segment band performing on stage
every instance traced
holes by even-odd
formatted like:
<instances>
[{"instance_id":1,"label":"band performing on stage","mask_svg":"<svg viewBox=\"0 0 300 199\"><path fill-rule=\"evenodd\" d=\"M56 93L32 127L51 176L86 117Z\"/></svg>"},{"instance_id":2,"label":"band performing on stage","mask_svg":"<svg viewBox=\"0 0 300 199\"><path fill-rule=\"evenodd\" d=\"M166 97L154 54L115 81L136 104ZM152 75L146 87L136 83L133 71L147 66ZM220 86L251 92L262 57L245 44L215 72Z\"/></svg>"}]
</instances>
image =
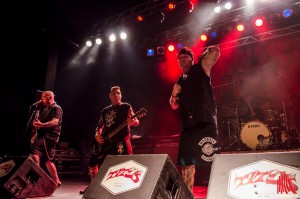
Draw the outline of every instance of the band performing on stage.
<instances>
[{"instance_id":1,"label":"band performing on stage","mask_svg":"<svg viewBox=\"0 0 300 199\"><path fill-rule=\"evenodd\" d=\"M20 1L8 12L17 19L9 21L10 25L2 27L9 37L2 38L14 43L9 50L4 49L11 57L3 56L3 68L1 105L4 111L2 115L0 147L0 199L13 198L33 198L47 196L57 199L73 198L92 199L116 198L121 199L135 198L140 199L217 199L228 198L251 199L300 199L300 4L299 0L236 0L232 1L216 0L132 0L128 1L46 0L38 4L34 1Z\"/></svg>"}]
</instances>

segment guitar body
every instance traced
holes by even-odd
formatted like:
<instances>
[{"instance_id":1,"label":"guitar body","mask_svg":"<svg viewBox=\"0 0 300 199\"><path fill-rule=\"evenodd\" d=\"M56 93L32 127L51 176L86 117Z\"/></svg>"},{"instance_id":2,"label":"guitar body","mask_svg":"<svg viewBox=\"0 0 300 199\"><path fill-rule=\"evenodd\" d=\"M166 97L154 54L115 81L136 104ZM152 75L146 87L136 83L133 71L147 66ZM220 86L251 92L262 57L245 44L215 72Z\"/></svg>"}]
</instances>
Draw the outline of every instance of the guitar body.
<instances>
[{"instance_id":1,"label":"guitar body","mask_svg":"<svg viewBox=\"0 0 300 199\"><path fill-rule=\"evenodd\" d=\"M120 154L117 147L118 143L122 142L127 134L127 129L123 129L128 125L127 120L125 120L125 121L113 130L114 131L108 132L103 132L102 135L104 138L104 143L102 144L98 143L96 139L94 139L91 151L93 155L97 157L97 159L102 159L103 161L108 154L114 155L112 154ZM131 117L132 119L136 117L141 117L145 115L147 110L143 108L137 112L136 113L136 114ZM116 147L117 148L112 148L112 146Z\"/></svg>"},{"instance_id":2,"label":"guitar body","mask_svg":"<svg viewBox=\"0 0 300 199\"><path fill-rule=\"evenodd\" d=\"M104 144L102 144L98 143L96 139L93 140L92 150L92 154L96 155L100 155L103 154L111 148L113 143L111 143L111 141L104 142Z\"/></svg>"}]
</instances>

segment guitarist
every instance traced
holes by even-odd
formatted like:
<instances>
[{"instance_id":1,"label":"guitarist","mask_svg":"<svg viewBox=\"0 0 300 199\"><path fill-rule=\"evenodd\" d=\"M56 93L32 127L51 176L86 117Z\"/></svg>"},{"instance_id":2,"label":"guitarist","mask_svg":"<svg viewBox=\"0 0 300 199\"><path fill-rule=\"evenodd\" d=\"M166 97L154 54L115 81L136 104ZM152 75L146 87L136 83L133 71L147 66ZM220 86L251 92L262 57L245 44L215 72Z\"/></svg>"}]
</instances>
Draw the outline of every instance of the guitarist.
<instances>
[{"instance_id":1,"label":"guitarist","mask_svg":"<svg viewBox=\"0 0 300 199\"><path fill-rule=\"evenodd\" d=\"M91 181L95 177L101 164L102 164L104 160L107 155L129 155L133 154L132 147L130 139L130 126L139 126L139 120L135 117L131 118L134 114L132 106L128 103L120 101L122 100L121 88L118 86L112 86L109 95L110 100L112 104L104 108L101 112L101 116L96 129L95 138L95 143L92 148L92 155L89 162L89 173ZM120 129L109 141L105 140L106 136L113 131L124 122L128 121L124 128ZM104 149L100 146L106 146L108 142L109 147ZM79 191L82 195L86 191ZM100 147L102 150L99 150Z\"/></svg>"},{"instance_id":2,"label":"guitarist","mask_svg":"<svg viewBox=\"0 0 300 199\"><path fill-rule=\"evenodd\" d=\"M63 111L61 107L55 102L55 94L51 91L44 91L39 102L43 104L43 107L38 116L33 122L33 126L37 129L37 139L33 140L33 142L31 146L31 150L30 154L34 161L40 166L40 161L41 157L45 158L46 162L45 162L47 170L48 170L50 175L59 187L62 185L62 184L58 176L56 167L53 161L55 153L55 149L56 145L59 140L60 136L62 120Z\"/></svg>"}]
</instances>

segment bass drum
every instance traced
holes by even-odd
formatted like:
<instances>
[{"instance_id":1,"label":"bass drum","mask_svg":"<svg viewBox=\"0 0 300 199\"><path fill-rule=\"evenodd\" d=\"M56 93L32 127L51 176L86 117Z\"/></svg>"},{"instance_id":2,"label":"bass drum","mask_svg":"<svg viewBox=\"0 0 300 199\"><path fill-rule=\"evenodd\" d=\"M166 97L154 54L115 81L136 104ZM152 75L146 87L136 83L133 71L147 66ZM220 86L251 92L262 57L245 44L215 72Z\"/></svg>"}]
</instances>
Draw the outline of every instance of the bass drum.
<instances>
[{"instance_id":1,"label":"bass drum","mask_svg":"<svg viewBox=\"0 0 300 199\"><path fill-rule=\"evenodd\" d=\"M241 130L241 139L244 144L248 147L252 149L259 149L266 148L268 147L270 143L271 133L267 126L263 123L259 121L251 121L244 124Z\"/></svg>"}]
</instances>

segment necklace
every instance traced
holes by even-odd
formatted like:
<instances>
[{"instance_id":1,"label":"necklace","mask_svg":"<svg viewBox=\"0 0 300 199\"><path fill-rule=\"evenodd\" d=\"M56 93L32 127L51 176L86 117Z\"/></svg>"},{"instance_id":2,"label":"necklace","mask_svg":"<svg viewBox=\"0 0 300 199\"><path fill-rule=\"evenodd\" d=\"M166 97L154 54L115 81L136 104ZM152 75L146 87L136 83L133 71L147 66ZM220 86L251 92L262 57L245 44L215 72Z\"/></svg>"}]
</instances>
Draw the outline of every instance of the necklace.
<instances>
[{"instance_id":1,"label":"necklace","mask_svg":"<svg viewBox=\"0 0 300 199\"><path fill-rule=\"evenodd\" d=\"M183 74L182 77L184 80L189 76L187 74Z\"/></svg>"}]
</instances>

